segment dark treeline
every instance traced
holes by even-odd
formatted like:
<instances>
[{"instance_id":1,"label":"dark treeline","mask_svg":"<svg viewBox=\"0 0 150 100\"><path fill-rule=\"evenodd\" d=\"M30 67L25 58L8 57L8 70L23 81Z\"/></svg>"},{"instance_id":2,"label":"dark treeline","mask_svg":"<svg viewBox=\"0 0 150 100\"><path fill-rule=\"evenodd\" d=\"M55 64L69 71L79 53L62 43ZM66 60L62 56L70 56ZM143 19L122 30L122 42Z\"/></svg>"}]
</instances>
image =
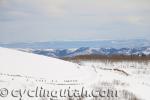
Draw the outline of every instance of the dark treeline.
<instances>
[{"instance_id":1,"label":"dark treeline","mask_svg":"<svg viewBox=\"0 0 150 100\"><path fill-rule=\"evenodd\" d=\"M150 59L150 55L108 55L110 56L106 55L77 55L79 56L71 57L65 57L61 59L68 60L103 60L118 61L124 60L131 61L149 61Z\"/></svg>"}]
</instances>

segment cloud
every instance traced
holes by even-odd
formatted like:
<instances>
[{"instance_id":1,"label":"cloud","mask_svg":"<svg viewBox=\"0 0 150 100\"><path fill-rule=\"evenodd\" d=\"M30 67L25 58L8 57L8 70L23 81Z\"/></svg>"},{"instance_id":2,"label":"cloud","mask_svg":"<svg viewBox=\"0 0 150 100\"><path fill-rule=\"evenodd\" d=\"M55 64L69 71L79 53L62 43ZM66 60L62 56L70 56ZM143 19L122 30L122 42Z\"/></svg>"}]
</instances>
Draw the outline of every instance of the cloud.
<instances>
[{"instance_id":1,"label":"cloud","mask_svg":"<svg viewBox=\"0 0 150 100\"><path fill-rule=\"evenodd\" d=\"M79 40L90 39L98 39L96 38L103 39L117 39L122 36L126 36L126 38L135 38L141 36L147 38L148 34L150 33L149 29L150 25L150 0L0 0L0 41L34 41L62 40L75 39ZM14 39L10 39L13 35ZM85 34L88 37L84 37Z\"/></svg>"}]
</instances>

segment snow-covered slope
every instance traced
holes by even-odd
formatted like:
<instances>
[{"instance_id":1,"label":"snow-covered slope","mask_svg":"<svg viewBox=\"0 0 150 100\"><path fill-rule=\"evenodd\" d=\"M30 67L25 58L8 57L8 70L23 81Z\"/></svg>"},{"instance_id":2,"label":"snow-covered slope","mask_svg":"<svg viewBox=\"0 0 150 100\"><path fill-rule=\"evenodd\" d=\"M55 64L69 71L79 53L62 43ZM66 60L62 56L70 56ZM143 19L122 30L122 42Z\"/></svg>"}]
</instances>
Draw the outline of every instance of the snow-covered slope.
<instances>
[{"instance_id":1,"label":"snow-covered slope","mask_svg":"<svg viewBox=\"0 0 150 100\"><path fill-rule=\"evenodd\" d=\"M101 100L149 100L150 98L149 92L150 88L150 82L149 80L150 76L149 72L146 74L138 74L137 76L131 73L130 66L128 66L128 62L124 64L125 68L127 65L130 69L120 69L119 64L115 63L114 65L110 64L107 69L106 64L104 65L99 62L95 65L93 64L89 64L81 66L80 65L53 58L40 55L13 50L5 48L0 48L0 93L1 93L1 88L6 88L10 90L15 89L28 89L33 88L37 86L42 86L47 89L59 88L60 89L64 88L67 86L71 86L75 88L76 89L80 88L82 86L86 86L89 88L96 89L100 88L117 89L119 94L118 93L118 98L99 98ZM74 86L69 84L70 85L67 85L61 84L57 85L53 83L60 83L64 82L65 79L67 83L68 82L74 80L75 83L79 83L80 84ZM23 97L23 99L21 100L48 100L51 98L29 98ZM1 100L18 100L18 98L14 98L9 96L5 98L1 97L4 93L0 94L0 99ZM98 99L96 98L86 98L83 100L93 100ZM144 70L149 71L149 64L148 66L142 70ZM51 80L55 80L51 82L53 84L49 84L46 82ZM137 69L139 73L140 72L142 67L141 67ZM129 73L129 75L124 74L123 70L127 73ZM69 100L67 99L57 99L60 100ZM73 100L78 100L76 99L70 99ZM136 70L136 66L132 66L135 67ZM54 86L53 88L51 87Z\"/></svg>"},{"instance_id":2,"label":"snow-covered slope","mask_svg":"<svg viewBox=\"0 0 150 100\"><path fill-rule=\"evenodd\" d=\"M101 74L98 76L102 76L97 80L102 81L98 83L100 83L107 82L105 83L110 84L110 82L112 86L112 83L115 87L115 83L117 85L116 88L119 89L127 90L127 91L132 93L130 94L133 94L137 97L132 98L118 99L121 100L149 100L150 98L149 91L150 93L150 61L146 62L141 62L127 61L115 62L93 61L83 61L85 60L78 62L82 65L87 66L92 66L96 70L98 74ZM116 74L117 73L119 74ZM122 76L123 75L125 76Z\"/></svg>"},{"instance_id":3,"label":"snow-covered slope","mask_svg":"<svg viewBox=\"0 0 150 100\"><path fill-rule=\"evenodd\" d=\"M17 74L17 75L30 76L44 78L52 80L52 79L56 80L59 79L82 80L91 80L92 75L94 75L93 70L88 67L83 67L73 63L61 60L54 58L44 56L28 53L23 52L14 50L12 50L4 48L0 48L0 72L2 73Z\"/></svg>"},{"instance_id":4,"label":"snow-covered slope","mask_svg":"<svg viewBox=\"0 0 150 100\"><path fill-rule=\"evenodd\" d=\"M43 97L40 96L36 97L37 96L32 97L28 96L28 91L33 89L34 93L35 92L37 87L42 88L41 87L50 91L51 89L51 92L54 88L55 90L60 89L68 89L69 85L76 89L82 86L88 86L88 84L92 82L91 81L96 79L96 75L97 75L91 67L80 66L80 65L73 63L61 60L54 58L44 56L20 51L3 48L0 47L0 100L51 100L50 97L45 96ZM19 92L15 92L16 96L18 97L13 97L11 93L12 93L13 90L23 91L23 97L20 97ZM41 93L41 90L39 89L38 92ZM60 99L56 98L59 100L62 100L62 98ZM68 98L64 99L65 100Z\"/></svg>"}]
</instances>

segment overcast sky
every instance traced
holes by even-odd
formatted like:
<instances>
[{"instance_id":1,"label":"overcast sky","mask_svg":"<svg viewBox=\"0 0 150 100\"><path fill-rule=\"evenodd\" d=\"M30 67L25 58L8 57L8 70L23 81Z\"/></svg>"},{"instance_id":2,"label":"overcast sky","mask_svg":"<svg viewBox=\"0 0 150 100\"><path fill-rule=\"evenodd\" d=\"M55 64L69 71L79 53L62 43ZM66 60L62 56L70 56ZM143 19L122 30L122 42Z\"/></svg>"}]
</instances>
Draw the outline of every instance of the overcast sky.
<instances>
[{"instance_id":1,"label":"overcast sky","mask_svg":"<svg viewBox=\"0 0 150 100\"><path fill-rule=\"evenodd\" d=\"M150 0L0 0L0 42L30 42L41 41L76 40L100 40L111 39L115 40L122 39L138 39L140 38L145 39L149 39L150 35Z\"/></svg>"}]
</instances>

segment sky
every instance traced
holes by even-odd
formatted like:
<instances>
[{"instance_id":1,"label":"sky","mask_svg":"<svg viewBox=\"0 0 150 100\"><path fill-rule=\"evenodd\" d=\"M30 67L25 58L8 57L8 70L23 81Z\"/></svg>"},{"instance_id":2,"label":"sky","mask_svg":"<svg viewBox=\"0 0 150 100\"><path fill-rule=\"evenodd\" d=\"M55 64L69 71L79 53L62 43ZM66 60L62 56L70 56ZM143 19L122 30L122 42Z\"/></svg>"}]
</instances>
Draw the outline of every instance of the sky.
<instances>
[{"instance_id":1,"label":"sky","mask_svg":"<svg viewBox=\"0 0 150 100\"><path fill-rule=\"evenodd\" d=\"M0 42L31 42L54 41L74 41L79 40L77 41L98 40L111 40L134 39L149 39L150 35L150 0L0 0Z\"/></svg>"}]
</instances>

